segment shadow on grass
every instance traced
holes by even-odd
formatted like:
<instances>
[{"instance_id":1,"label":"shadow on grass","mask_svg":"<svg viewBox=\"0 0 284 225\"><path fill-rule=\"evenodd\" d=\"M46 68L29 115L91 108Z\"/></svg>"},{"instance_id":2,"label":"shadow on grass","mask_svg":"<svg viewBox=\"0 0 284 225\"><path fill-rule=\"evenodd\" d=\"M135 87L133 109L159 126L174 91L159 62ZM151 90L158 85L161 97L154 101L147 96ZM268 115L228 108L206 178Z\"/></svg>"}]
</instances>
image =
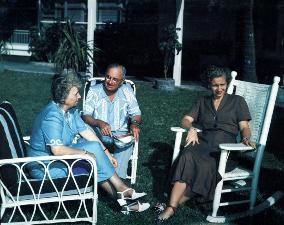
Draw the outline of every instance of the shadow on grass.
<instances>
[{"instance_id":1,"label":"shadow on grass","mask_svg":"<svg viewBox=\"0 0 284 225\"><path fill-rule=\"evenodd\" d=\"M160 142L153 142L149 144L154 150L149 156L148 162L142 164L150 169L153 180L153 196L156 197L159 201L166 202L166 200L163 194L164 192L168 191L168 178L170 173L171 161L173 150L173 145ZM262 167L260 175L259 186L259 192L256 206L264 201L276 191L283 191L284 175L284 171L278 169L266 168ZM246 224L253 225L259 224L263 225L276 224L284 224L284 198L282 198L273 206L251 217L247 217L234 221L233 224L246 225ZM196 196L186 203L186 207L191 210L198 210L204 217L212 212L212 201L203 201L205 200ZM241 212L247 209L242 204L234 207L225 209L220 208L220 215L224 214L227 215L238 212ZM236 200L236 196L235 196L230 200ZM246 196L237 196L237 198Z\"/></svg>"},{"instance_id":2,"label":"shadow on grass","mask_svg":"<svg viewBox=\"0 0 284 225\"><path fill-rule=\"evenodd\" d=\"M267 145L266 147L267 151L273 153L278 160L284 161L284 151L282 151L284 144L284 134L283 130L284 124L284 107L276 106L274 110L273 116L272 118L271 125L267 141Z\"/></svg>"},{"instance_id":3,"label":"shadow on grass","mask_svg":"<svg viewBox=\"0 0 284 225\"><path fill-rule=\"evenodd\" d=\"M147 167L151 172L151 173L153 180L153 196L157 198L158 199L164 199L164 197L163 193L167 191L168 183L168 176L170 171L172 154L173 152L173 145L167 144L169 143L156 142L152 142L148 145L155 150L149 155L149 159L147 163L142 164Z\"/></svg>"},{"instance_id":4,"label":"shadow on grass","mask_svg":"<svg viewBox=\"0 0 284 225\"><path fill-rule=\"evenodd\" d=\"M256 205L260 204L264 201L270 196L277 191L283 191L284 176L284 172L277 169L262 168L260 173L259 186L259 193L257 199ZM283 197L269 208L251 217L248 217L238 220L236 224L243 225L259 225L257 224L266 225L280 225L284 224L284 199Z\"/></svg>"}]
</instances>

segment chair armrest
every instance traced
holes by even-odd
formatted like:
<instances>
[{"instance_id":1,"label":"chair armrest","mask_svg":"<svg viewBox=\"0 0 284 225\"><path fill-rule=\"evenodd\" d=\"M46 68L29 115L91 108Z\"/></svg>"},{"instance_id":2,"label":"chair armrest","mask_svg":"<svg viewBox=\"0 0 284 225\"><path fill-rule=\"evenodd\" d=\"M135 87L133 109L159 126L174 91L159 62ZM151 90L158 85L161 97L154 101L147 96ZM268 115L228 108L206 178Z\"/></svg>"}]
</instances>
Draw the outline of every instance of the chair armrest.
<instances>
[{"instance_id":1,"label":"chair armrest","mask_svg":"<svg viewBox=\"0 0 284 225\"><path fill-rule=\"evenodd\" d=\"M31 137L29 136L23 136L23 140L25 141L29 141Z\"/></svg>"},{"instance_id":2,"label":"chair armrest","mask_svg":"<svg viewBox=\"0 0 284 225\"><path fill-rule=\"evenodd\" d=\"M219 147L221 150L221 152L219 162L218 171L222 178L223 177L224 177L226 166L229 154L230 154L230 151L242 151L253 150L253 148L242 143L223 143L219 145Z\"/></svg>"},{"instance_id":3,"label":"chair armrest","mask_svg":"<svg viewBox=\"0 0 284 225\"><path fill-rule=\"evenodd\" d=\"M64 202L77 199L82 201L85 205L85 199L91 199L96 201L97 197L97 169L95 160L89 155L83 155L50 156L34 157L28 157L9 159L4 159L0 160L0 172L4 174L9 173L9 176L1 176L0 183L2 204L15 204L14 208L21 204L19 202L28 202L35 205L43 203L56 202L59 204L58 209L63 206L65 210ZM56 177L51 176L49 169L52 164L58 162L63 163L66 167L66 176ZM31 163L36 163L42 166L44 175L40 178L31 178L27 170L27 165ZM84 160L84 164L90 168L83 171L78 163L76 162ZM45 215L46 211L41 211L41 215ZM89 215L85 208L85 214ZM71 219L68 213L69 220Z\"/></svg>"},{"instance_id":4,"label":"chair armrest","mask_svg":"<svg viewBox=\"0 0 284 225\"><path fill-rule=\"evenodd\" d=\"M30 145L29 140L30 142L31 137L29 136L23 136L23 138L24 142L28 145Z\"/></svg>"},{"instance_id":5,"label":"chair armrest","mask_svg":"<svg viewBox=\"0 0 284 225\"><path fill-rule=\"evenodd\" d=\"M172 165L173 163L177 157L180 151L180 147L182 138L182 133L185 132L186 132L186 130L182 128L178 127L171 127L171 130L175 132L176 132L175 142L173 155L172 158Z\"/></svg>"},{"instance_id":6,"label":"chair armrest","mask_svg":"<svg viewBox=\"0 0 284 225\"><path fill-rule=\"evenodd\" d=\"M179 127L171 127L171 131L176 132L186 132L186 129Z\"/></svg>"},{"instance_id":7,"label":"chair armrest","mask_svg":"<svg viewBox=\"0 0 284 225\"><path fill-rule=\"evenodd\" d=\"M97 168L95 159L94 159L90 156L86 154L82 155L74 155L52 156L48 156L28 157L4 159L0 159L0 168L5 168L2 166L9 166L6 168L12 168L13 174L11 174L11 177L14 177L15 180L15 176L22 178L27 176L26 175L27 164L34 163L36 163L42 166L43 166L44 172L46 174L48 173L49 167L49 166L55 162L60 162L64 164L70 173L68 173L68 177L73 176L73 171L71 170L75 167L75 163L83 160L87 162L91 166L92 174L96 176L97 172ZM10 179L10 176L5 178Z\"/></svg>"},{"instance_id":8,"label":"chair armrest","mask_svg":"<svg viewBox=\"0 0 284 225\"><path fill-rule=\"evenodd\" d=\"M173 163L177 157L180 151L180 147L182 138L182 133L186 132L187 130L183 128L179 127L171 127L171 131L177 132L176 133L175 142L173 155L172 158L172 165ZM203 131L197 128L195 128L197 132L201 132Z\"/></svg>"},{"instance_id":9,"label":"chair armrest","mask_svg":"<svg viewBox=\"0 0 284 225\"><path fill-rule=\"evenodd\" d=\"M171 127L171 131L178 132L186 132L187 130L183 128L179 127ZM199 133L200 132L201 132L203 131L197 128L194 129Z\"/></svg>"},{"instance_id":10,"label":"chair armrest","mask_svg":"<svg viewBox=\"0 0 284 225\"><path fill-rule=\"evenodd\" d=\"M90 156L87 154L82 155L77 154L79 155L72 155L54 156L55 155L50 156L46 156L30 157L15 158L9 159L1 159L0 161L0 165L6 164L21 163L33 162L44 161L52 161L52 160L56 161L65 160L69 160L84 159L89 161L93 164L96 165L96 161Z\"/></svg>"},{"instance_id":11,"label":"chair armrest","mask_svg":"<svg viewBox=\"0 0 284 225\"><path fill-rule=\"evenodd\" d=\"M242 143L223 143L219 145L219 147L221 150L234 151L243 151L251 150L255 149L250 146L248 146Z\"/></svg>"}]
</instances>

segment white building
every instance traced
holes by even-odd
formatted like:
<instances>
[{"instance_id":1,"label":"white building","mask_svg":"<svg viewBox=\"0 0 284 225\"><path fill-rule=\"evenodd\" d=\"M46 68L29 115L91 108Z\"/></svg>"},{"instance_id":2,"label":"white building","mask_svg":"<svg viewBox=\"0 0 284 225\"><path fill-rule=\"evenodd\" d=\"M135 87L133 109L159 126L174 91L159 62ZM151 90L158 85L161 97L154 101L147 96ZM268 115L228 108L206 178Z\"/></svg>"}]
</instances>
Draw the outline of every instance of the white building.
<instances>
[{"instance_id":1,"label":"white building","mask_svg":"<svg viewBox=\"0 0 284 225\"><path fill-rule=\"evenodd\" d=\"M123 22L124 18L122 5L116 0L57 0L53 1L47 0L27 0L23 1L8 1L1 3L0 11L3 16L10 17L13 21L6 30L5 25L0 26L1 32L8 39L7 46L9 55L30 56L31 52L28 52L30 39L30 27L37 27L40 35L40 31L42 26L59 21L64 21L68 18L75 22L75 23L87 26L88 16L88 4L96 7L94 15L96 15L94 19L98 27L102 26L106 23L118 23ZM7 23L3 18L2 23Z\"/></svg>"}]
</instances>

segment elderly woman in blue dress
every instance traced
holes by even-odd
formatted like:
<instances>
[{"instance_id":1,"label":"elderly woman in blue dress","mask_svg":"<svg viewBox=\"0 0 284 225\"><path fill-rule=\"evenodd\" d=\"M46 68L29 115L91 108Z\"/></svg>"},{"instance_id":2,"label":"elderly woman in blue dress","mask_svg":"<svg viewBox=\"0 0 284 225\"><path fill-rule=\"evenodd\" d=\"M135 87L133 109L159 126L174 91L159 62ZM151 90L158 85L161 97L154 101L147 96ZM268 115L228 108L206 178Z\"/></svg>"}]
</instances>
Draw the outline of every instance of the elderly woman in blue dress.
<instances>
[{"instance_id":1,"label":"elderly woman in blue dress","mask_svg":"<svg viewBox=\"0 0 284 225\"><path fill-rule=\"evenodd\" d=\"M101 187L114 197L118 197L116 192L120 193L118 201L120 205L125 207L124 210L129 211L136 211L140 212L149 208L149 203L143 203L141 204L137 201L127 206L123 200L128 199L135 200L147 194L145 193L138 193L133 189L129 188L115 173L115 167L117 167L117 161L110 153L101 142L91 128L86 125L80 117L80 113L76 107L81 97L79 91L82 85L76 74L71 71L65 75L56 74L53 78L51 89L53 99L38 115L34 123L30 145L28 152L28 156L38 156L59 155L88 154L96 160L98 175L97 179ZM50 174L53 179L67 176L67 168L63 163L58 162L49 169ZM32 165L29 169L30 175L34 178L42 178L45 174L41 165Z\"/></svg>"}]
</instances>

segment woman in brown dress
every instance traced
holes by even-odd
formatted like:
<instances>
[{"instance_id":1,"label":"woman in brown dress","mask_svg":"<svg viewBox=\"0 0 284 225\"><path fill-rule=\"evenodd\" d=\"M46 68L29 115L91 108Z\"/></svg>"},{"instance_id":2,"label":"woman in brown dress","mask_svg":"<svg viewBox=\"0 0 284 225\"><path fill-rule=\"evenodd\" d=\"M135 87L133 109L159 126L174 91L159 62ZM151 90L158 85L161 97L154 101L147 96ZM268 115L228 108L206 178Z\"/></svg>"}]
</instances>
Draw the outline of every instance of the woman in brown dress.
<instances>
[{"instance_id":1,"label":"woman in brown dress","mask_svg":"<svg viewBox=\"0 0 284 225\"><path fill-rule=\"evenodd\" d=\"M185 148L178 158L172 173L171 181L172 185L169 203L162 213L158 217L158 221L163 221L169 219L174 213L178 205L187 201L192 193L197 194L208 200L213 199L218 177L216 155L219 143L232 143L236 142L236 138L239 130L241 132L243 143L250 146L255 147L255 144L250 141L251 132L248 123L251 119L248 107L244 99L240 96L227 94L226 91L231 78L230 73L225 69L212 66L206 73L208 82L212 92L212 96L201 97L187 115L185 115L182 121L182 126L189 130L186 139ZM202 132L197 132L197 129L192 126L193 122Z\"/></svg>"}]
</instances>

